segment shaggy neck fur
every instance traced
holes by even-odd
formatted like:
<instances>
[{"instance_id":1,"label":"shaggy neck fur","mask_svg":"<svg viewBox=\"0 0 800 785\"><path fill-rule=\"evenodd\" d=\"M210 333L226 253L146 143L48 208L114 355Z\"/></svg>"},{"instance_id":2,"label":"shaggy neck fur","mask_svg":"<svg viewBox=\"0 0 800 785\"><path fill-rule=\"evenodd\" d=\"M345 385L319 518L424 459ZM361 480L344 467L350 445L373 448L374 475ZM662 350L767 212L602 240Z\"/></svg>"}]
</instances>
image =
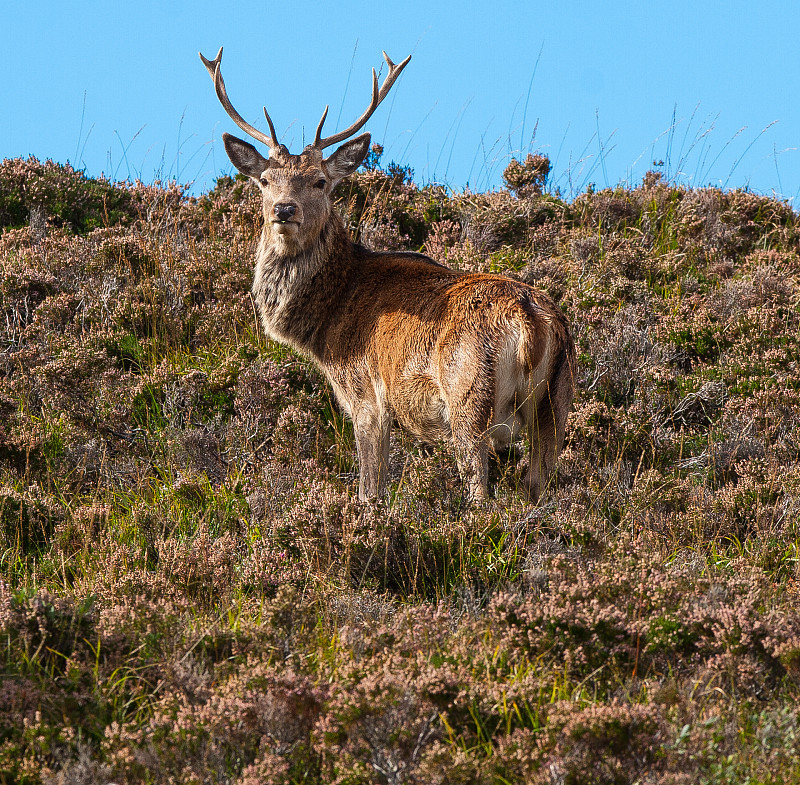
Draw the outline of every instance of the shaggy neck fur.
<instances>
[{"instance_id":1,"label":"shaggy neck fur","mask_svg":"<svg viewBox=\"0 0 800 785\"><path fill-rule=\"evenodd\" d=\"M324 333L332 314L341 302L343 292L346 287L352 262L352 246L343 223L336 213L332 211L320 232L302 249L297 251L281 235L274 236L268 225L263 228L257 251L255 275L252 289L264 329L270 338L285 343L306 354L321 360L324 346Z\"/></svg>"}]
</instances>

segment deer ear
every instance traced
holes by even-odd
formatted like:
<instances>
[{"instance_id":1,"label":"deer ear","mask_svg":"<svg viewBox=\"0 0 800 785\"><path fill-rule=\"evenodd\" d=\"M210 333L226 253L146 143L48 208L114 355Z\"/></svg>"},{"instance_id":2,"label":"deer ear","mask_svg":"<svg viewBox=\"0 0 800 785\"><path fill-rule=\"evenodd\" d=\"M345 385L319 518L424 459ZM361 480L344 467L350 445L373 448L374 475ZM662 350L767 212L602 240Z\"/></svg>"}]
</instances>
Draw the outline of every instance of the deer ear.
<instances>
[{"instance_id":1,"label":"deer ear","mask_svg":"<svg viewBox=\"0 0 800 785\"><path fill-rule=\"evenodd\" d=\"M332 179L334 185L343 178L351 174L360 166L367 154L371 137L368 132L351 140L341 146L328 158L324 162L329 175Z\"/></svg>"},{"instance_id":2,"label":"deer ear","mask_svg":"<svg viewBox=\"0 0 800 785\"><path fill-rule=\"evenodd\" d=\"M226 151L231 161L240 173L257 180L268 166L268 159L264 158L253 145L229 134L224 132L223 140Z\"/></svg>"}]
</instances>

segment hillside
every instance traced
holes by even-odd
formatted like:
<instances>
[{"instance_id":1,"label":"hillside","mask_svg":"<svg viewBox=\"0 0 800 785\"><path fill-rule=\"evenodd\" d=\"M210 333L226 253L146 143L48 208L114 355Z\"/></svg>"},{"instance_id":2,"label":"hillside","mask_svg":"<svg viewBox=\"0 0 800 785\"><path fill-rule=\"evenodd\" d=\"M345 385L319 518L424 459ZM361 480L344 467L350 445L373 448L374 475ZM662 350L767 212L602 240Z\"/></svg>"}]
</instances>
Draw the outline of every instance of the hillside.
<instances>
[{"instance_id":1,"label":"hillside","mask_svg":"<svg viewBox=\"0 0 800 785\"><path fill-rule=\"evenodd\" d=\"M568 204L545 190L548 162L538 155L508 167L505 191L477 194L414 185L407 168L381 165L378 149L365 169L338 187L338 204L355 237L374 248L421 250L455 268L501 272L539 285L558 301L573 326L579 357L578 389L556 482L537 508L525 504L514 488L515 474L499 460L492 465L495 498L488 508L467 509L452 456L444 446L426 450L393 431L390 497L373 506L359 504L353 435L317 369L261 334L249 292L260 213L256 190L240 179L220 178L211 193L189 199L176 184L110 184L54 163L15 159L0 163L0 538L0 782L5 783L621 783L787 783L800 781L800 217L785 203L747 192L675 187L651 172L638 188L590 191Z\"/></svg>"}]
</instances>

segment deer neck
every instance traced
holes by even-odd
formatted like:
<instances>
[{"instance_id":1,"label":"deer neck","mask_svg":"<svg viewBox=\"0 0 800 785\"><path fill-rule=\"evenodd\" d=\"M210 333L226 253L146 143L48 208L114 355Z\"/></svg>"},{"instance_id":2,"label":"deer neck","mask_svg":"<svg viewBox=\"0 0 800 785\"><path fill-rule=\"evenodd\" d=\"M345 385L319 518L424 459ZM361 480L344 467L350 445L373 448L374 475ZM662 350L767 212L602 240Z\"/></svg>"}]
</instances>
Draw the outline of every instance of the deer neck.
<instances>
[{"instance_id":1,"label":"deer neck","mask_svg":"<svg viewBox=\"0 0 800 785\"><path fill-rule=\"evenodd\" d=\"M320 357L324 343L324 334L334 312L340 304L352 262L352 243L339 216L333 211L319 234L305 249L290 253L284 244L274 239L268 227L264 227L257 249L255 274L252 290L262 323L267 336L279 342L288 344L305 354Z\"/></svg>"}]
</instances>

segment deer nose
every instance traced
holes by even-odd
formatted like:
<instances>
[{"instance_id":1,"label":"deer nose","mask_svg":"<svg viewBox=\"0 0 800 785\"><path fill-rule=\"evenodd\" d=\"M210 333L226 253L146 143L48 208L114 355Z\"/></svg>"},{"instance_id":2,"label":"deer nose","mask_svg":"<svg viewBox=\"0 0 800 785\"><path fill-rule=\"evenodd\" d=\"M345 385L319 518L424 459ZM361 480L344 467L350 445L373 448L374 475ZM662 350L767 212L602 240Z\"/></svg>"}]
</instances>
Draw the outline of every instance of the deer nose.
<instances>
[{"instance_id":1,"label":"deer nose","mask_svg":"<svg viewBox=\"0 0 800 785\"><path fill-rule=\"evenodd\" d=\"M274 205L273 211L278 221L288 221L293 217L297 209L295 205L286 203L279 203Z\"/></svg>"}]
</instances>

